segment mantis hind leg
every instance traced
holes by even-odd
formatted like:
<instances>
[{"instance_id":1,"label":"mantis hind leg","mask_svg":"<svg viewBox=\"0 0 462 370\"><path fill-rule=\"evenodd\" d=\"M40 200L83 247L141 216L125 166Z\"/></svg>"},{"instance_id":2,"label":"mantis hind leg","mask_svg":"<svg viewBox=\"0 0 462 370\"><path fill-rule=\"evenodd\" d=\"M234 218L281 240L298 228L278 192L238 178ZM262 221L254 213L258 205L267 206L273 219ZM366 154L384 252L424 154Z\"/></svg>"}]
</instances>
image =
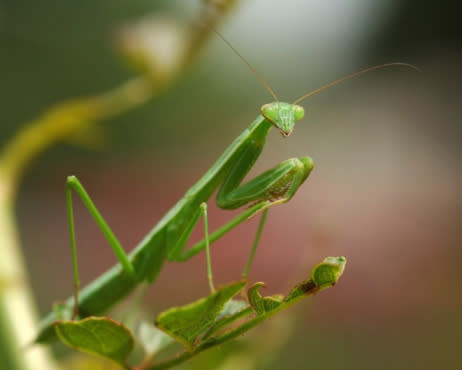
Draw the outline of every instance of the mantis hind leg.
<instances>
[{"instance_id":1,"label":"mantis hind leg","mask_svg":"<svg viewBox=\"0 0 462 370\"><path fill-rule=\"evenodd\" d=\"M113 250L123 269L127 274L133 278L135 278L135 273L134 268L127 255L123 249L120 243L102 216L99 212L81 183L75 176L68 176L66 183L66 196L68 215L70 242L72 256L74 280L75 291L74 294L74 318L78 313L78 299L80 284L80 280L78 270L78 266L76 248L75 233L72 200L72 190L74 190L80 197L86 207L100 228L109 244Z\"/></svg>"}]
</instances>

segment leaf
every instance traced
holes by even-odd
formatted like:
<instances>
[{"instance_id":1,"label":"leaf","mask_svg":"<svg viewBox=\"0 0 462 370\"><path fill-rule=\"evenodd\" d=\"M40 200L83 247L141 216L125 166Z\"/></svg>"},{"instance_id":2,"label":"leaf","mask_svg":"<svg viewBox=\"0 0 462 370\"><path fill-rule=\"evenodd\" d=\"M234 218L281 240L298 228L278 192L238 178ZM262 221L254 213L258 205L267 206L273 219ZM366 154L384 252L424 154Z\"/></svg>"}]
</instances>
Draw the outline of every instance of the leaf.
<instances>
[{"instance_id":1,"label":"leaf","mask_svg":"<svg viewBox=\"0 0 462 370\"><path fill-rule=\"evenodd\" d=\"M241 336L262 323L305 298L336 284L343 272L346 264L346 257L327 257L319 264L315 266L312 270L309 278L296 285L285 298L279 295L264 297L260 296L259 289L265 284L260 282L253 285L248 291L249 300L251 305L236 311L231 311L231 315L225 315L204 334L194 348L189 344L193 351L182 353L158 363L150 368L152 370L163 369L172 367L186 361L204 351L217 346ZM212 295L195 303L175 310L180 310L191 306L191 310L194 310L194 305L200 305L202 301L210 299ZM232 322L239 325L229 329L228 324ZM183 316L181 319L185 321L182 325L186 326L188 318ZM175 317L171 317L173 327L175 324ZM237 323L237 319L243 319L245 316L245 320ZM231 368L239 368L234 363ZM232 284L224 288L233 288ZM216 291L215 295L221 293Z\"/></svg>"},{"instance_id":2,"label":"leaf","mask_svg":"<svg viewBox=\"0 0 462 370\"><path fill-rule=\"evenodd\" d=\"M258 282L253 285L253 286L249 288L247 293L248 295L249 302L254 310L258 313L256 314L261 314L265 312L263 300L263 298L259 292L258 289L265 286L266 285L262 282Z\"/></svg>"},{"instance_id":3,"label":"leaf","mask_svg":"<svg viewBox=\"0 0 462 370\"><path fill-rule=\"evenodd\" d=\"M137 337L144 350L147 355L151 356L159 352L174 342L174 339L148 322L142 321L139 326L137 332L136 330Z\"/></svg>"},{"instance_id":4,"label":"leaf","mask_svg":"<svg viewBox=\"0 0 462 370\"><path fill-rule=\"evenodd\" d=\"M321 263L314 267L311 274L311 278L316 285L321 289L329 287L336 284L339 278L343 273L345 266L346 262L346 258L342 256L338 257L326 257Z\"/></svg>"},{"instance_id":5,"label":"leaf","mask_svg":"<svg viewBox=\"0 0 462 370\"><path fill-rule=\"evenodd\" d=\"M217 318L217 321L227 317L233 316L247 307L248 307L248 303L242 300L234 299L230 299L225 305L223 309L220 313Z\"/></svg>"},{"instance_id":6,"label":"leaf","mask_svg":"<svg viewBox=\"0 0 462 370\"><path fill-rule=\"evenodd\" d=\"M240 291L245 287L247 281L238 281L222 287L208 296L190 304L179 307L172 308L158 315L156 322L156 326L163 331L176 339L184 345L190 350L194 349L196 339L202 334L212 327L227 302Z\"/></svg>"},{"instance_id":7,"label":"leaf","mask_svg":"<svg viewBox=\"0 0 462 370\"><path fill-rule=\"evenodd\" d=\"M123 325L105 317L89 317L79 321L57 321L54 326L56 333L62 342L68 346L79 351L103 357L113 361L125 367L126 359L133 349L134 345L133 337L130 331Z\"/></svg>"},{"instance_id":8,"label":"leaf","mask_svg":"<svg viewBox=\"0 0 462 370\"><path fill-rule=\"evenodd\" d=\"M311 273L310 278L296 285L294 288L284 300L284 302L289 302L302 296L315 293L319 291L332 286L336 284L338 280L343 273L346 263L346 258L342 256L337 257L327 257L320 263L313 268Z\"/></svg>"},{"instance_id":9,"label":"leaf","mask_svg":"<svg viewBox=\"0 0 462 370\"><path fill-rule=\"evenodd\" d=\"M248 298L251 305L254 310L259 314L263 314L272 310L276 308L281 304L283 300L283 296L279 295L272 296L262 297L258 290L266 285L262 282L256 282L248 291Z\"/></svg>"},{"instance_id":10,"label":"leaf","mask_svg":"<svg viewBox=\"0 0 462 370\"><path fill-rule=\"evenodd\" d=\"M238 320L248 316L253 313L253 311L247 302L237 299L232 299L226 303L223 309L217 317L214 325L206 332L202 338L204 340L217 333L217 332L226 328L233 323Z\"/></svg>"}]
</instances>

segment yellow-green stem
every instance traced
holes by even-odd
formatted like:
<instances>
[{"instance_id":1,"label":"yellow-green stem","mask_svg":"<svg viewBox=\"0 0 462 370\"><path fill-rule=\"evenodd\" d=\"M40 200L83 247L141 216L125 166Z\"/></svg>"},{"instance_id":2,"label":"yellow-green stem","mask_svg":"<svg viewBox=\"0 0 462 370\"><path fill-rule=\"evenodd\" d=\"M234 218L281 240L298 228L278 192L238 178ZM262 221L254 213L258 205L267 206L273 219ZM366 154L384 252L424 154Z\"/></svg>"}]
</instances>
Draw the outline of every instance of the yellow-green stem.
<instances>
[{"instance_id":1,"label":"yellow-green stem","mask_svg":"<svg viewBox=\"0 0 462 370\"><path fill-rule=\"evenodd\" d=\"M53 359L45 348L39 347L27 347L36 335L38 318L30 287L25 273L26 269L21 253L16 232L17 228L14 221L13 202L13 191L11 182L5 172L0 166L0 280L0 347L2 347L2 368L8 364L8 370L31 369L48 369L52 370L56 368Z\"/></svg>"}]
</instances>

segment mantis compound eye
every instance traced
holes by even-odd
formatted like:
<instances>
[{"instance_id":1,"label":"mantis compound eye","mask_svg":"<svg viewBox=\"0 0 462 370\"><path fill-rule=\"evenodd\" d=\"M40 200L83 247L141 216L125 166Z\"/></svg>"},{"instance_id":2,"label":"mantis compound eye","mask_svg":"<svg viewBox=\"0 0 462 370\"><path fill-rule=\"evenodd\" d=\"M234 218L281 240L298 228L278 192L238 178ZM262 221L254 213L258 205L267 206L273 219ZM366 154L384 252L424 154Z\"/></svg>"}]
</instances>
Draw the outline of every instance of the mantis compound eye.
<instances>
[{"instance_id":1,"label":"mantis compound eye","mask_svg":"<svg viewBox=\"0 0 462 370\"><path fill-rule=\"evenodd\" d=\"M272 122L273 122L277 119L278 115L277 109L276 108L275 103L268 103L270 104L266 104L261 107L261 112L263 116Z\"/></svg>"},{"instance_id":2,"label":"mantis compound eye","mask_svg":"<svg viewBox=\"0 0 462 370\"><path fill-rule=\"evenodd\" d=\"M305 112L303 107L298 105L294 105L293 107L294 111L294 115L295 121L297 121L301 120L304 116Z\"/></svg>"}]
</instances>

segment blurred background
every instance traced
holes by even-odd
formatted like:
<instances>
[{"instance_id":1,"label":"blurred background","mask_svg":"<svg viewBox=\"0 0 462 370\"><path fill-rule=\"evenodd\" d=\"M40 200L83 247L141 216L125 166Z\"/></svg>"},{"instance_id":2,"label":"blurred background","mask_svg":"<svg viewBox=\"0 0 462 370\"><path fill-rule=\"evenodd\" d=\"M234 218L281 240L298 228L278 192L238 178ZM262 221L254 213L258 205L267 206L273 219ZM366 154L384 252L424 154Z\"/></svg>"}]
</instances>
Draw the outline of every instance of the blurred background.
<instances>
[{"instance_id":1,"label":"blurred background","mask_svg":"<svg viewBox=\"0 0 462 370\"><path fill-rule=\"evenodd\" d=\"M239 2L216 27L277 92L280 99L289 102L326 83L369 66L394 61L411 63L424 70L421 74L403 66L384 69L333 87L303 102L307 115L286 140L271 131L263 154L251 173L252 177L290 157L312 156L316 168L290 203L272 208L249 279L267 282L266 294L284 292L306 277L312 267L327 255L345 255L349 262L339 285L296 307L278 330L276 320L263 329L272 354L254 352L256 368L285 369L462 369L460 354L462 323L462 259L460 145L462 34L455 2L387 0L378 1L252 0ZM70 296L73 284L67 229L64 183L67 175L77 175L127 250L132 248L256 117L262 104L271 102L271 96L227 45L212 32L188 67L162 93L143 105L99 123L93 141L58 144L33 162L23 179L17 202L17 215L30 278L42 313L48 312L53 301ZM196 0L54 1L0 1L0 144L5 144L21 127L58 102L73 98L102 94L143 73L127 60L127 47L136 45L139 22L173 25L183 30L201 21L207 3ZM155 285L151 286L145 303L152 312L191 301L208 293L203 253L186 263L166 265ZM113 255L85 208L75 203L80 270L84 285L116 262ZM254 219L225 236L211 249L216 283L223 284L240 277L259 220ZM235 213L220 211L210 200L210 224L213 229L232 217ZM220 354L215 351L186 366L215 369L204 360ZM173 42L166 33L165 43Z\"/></svg>"}]
</instances>

